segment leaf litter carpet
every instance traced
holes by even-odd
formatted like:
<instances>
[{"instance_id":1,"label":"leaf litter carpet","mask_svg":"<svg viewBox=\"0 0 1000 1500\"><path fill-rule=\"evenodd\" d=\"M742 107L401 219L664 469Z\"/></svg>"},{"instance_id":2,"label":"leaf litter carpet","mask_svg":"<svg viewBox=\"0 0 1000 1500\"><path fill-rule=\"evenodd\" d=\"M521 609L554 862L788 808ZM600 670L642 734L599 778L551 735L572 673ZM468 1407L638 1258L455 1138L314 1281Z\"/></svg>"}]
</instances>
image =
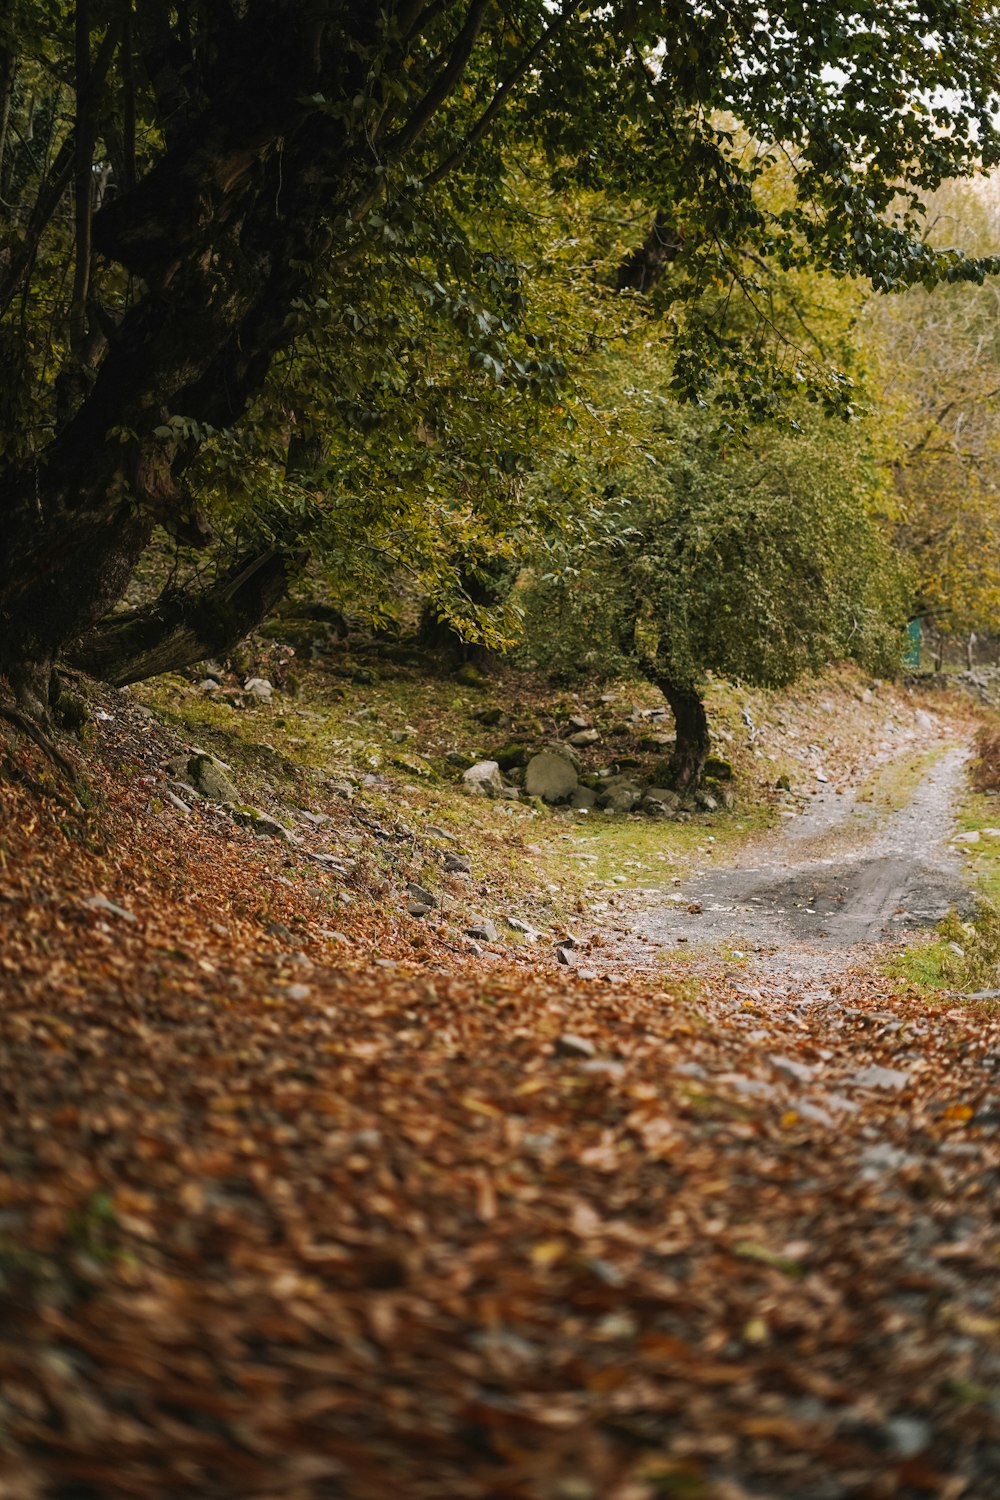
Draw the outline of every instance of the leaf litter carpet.
<instances>
[{"instance_id":1,"label":"leaf litter carpet","mask_svg":"<svg viewBox=\"0 0 1000 1500\"><path fill-rule=\"evenodd\" d=\"M3 781L0 886L0 1495L5 1500L480 1500L720 1500L885 1497L991 1500L1000 1493L1000 1320L997 1241L1000 1018L986 1003L926 1003L850 973L805 1004L786 980L742 995L720 974L686 981L614 974L595 981L503 957L461 958L430 940L415 950L386 917L355 915L352 946L330 950L309 866L246 832L151 815L147 790L95 755L87 775L103 796L99 812L76 819L23 783ZM14 745L7 769L43 776L35 752Z\"/></svg>"}]
</instances>

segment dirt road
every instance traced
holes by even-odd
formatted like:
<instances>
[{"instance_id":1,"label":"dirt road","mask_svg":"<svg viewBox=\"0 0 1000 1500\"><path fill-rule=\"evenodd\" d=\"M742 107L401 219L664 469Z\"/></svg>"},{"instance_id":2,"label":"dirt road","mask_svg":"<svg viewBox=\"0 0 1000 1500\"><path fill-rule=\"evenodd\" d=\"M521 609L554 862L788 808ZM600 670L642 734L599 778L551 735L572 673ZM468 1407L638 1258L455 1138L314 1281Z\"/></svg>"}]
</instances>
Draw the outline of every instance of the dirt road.
<instances>
[{"instance_id":1,"label":"dirt road","mask_svg":"<svg viewBox=\"0 0 1000 1500\"><path fill-rule=\"evenodd\" d=\"M954 810L968 756L967 748L953 744L927 769L906 806L882 815L857 799L856 788L837 792L828 786L811 798L804 814L746 855L753 863L726 870L702 870L678 889L643 898L631 925L642 943L670 950L680 945L734 949L752 956L767 969L812 976L839 971L856 962L873 946L931 927L952 907L963 909L970 901L959 852L948 841L954 830Z\"/></svg>"}]
</instances>

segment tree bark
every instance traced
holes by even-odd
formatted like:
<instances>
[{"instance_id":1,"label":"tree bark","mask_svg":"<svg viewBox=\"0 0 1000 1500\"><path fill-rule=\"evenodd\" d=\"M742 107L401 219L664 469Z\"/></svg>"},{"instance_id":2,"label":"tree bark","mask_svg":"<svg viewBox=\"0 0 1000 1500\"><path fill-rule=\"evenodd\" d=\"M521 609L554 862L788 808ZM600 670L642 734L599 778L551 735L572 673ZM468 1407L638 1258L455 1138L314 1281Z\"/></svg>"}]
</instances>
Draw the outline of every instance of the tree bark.
<instances>
[{"instance_id":1,"label":"tree bark","mask_svg":"<svg viewBox=\"0 0 1000 1500\"><path fill-rule=\"evenodd\" d=\"M655 681L668 703L675 720L676 740L670 764L668 779L673 789L682 795L692 792L698 787L711 746L706 712L700 693L693 687L676 683L658 676Z\"/></svg>"},{"instance_id":2,"label":"tree bark","mask_svg":"<svg viewBox=\"0 0 1000 1500\"><path fill-rule=\"evenodd\" d=\"M67 651L66 660L73 666L120 687L166 672L183 670L208 657L224 657L256 626L266 618L285 595L296 560L291 550L275 545L243 555L212 587L171 591L146 608L111 617Z\"/></svg>"}]
</instances>

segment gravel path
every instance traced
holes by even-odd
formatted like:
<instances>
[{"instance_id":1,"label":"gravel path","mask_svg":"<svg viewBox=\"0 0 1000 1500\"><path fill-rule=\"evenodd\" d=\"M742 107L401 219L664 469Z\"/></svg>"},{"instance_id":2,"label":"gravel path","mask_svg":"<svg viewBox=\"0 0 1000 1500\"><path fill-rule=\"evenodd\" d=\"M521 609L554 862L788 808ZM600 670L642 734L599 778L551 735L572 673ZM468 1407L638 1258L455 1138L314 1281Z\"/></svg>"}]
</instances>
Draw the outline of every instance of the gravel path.
<instances>
[{"instance_id":1,"label":"gravel path","mask_svg":"<svg viewBox=\"0 0 1000 1500\"><path fill-rule=\"evenodd\" d=\"M733 948L755 955L771 973L778 970L806 978L844 970L876 945L933 926L951 907L969 904L960 855L948 843L969 750L962 746L950 747L925 775L906 806L881 818L857 804L852 790L840 795L829 789L815 796L807 811L765 848L766 860L760 860L760 846L748 856L758 861L751 867L700 871L678 890L652 894L633 915L632 926L641 943L671 949L680 944Z\"/></svg>"}]
</instances>

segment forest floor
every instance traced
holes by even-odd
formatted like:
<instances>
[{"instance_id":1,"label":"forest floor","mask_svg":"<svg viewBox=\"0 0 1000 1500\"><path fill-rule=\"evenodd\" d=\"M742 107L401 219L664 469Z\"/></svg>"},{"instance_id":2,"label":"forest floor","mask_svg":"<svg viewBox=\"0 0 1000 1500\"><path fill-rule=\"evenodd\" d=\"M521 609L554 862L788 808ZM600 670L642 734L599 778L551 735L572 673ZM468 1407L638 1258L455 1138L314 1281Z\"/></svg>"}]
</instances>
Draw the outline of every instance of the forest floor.
<instances>
[{"instance_id":1,"label":"forest floor","mask_svg":"<svg viewBox=\"0 0 1000 1500\"><path fill-rule=\"evenodd\" d=\"M999 1011L995 999L912 981L924 926L994 878L989 809L960 784L973 718L840 675L783 700L716 704L743 790L743 811L679 825L475 805L411 762L397 782L380 775L395 742L389 691L369 709L386 732L324 722L326 763L309 734L330 703L212 718L182 683L146 696L87 689L94 729L77 760L91 804L80 810L33 745L4 731L0 840L0 1498L10 1500L658 1500L992 1499L1000 1492ZM207 803L180 810L164 764L193 732L230 760L269 811L303 809L292 841L259 837ZM449 708L400 700L433 763ZM469 940L467 927L517 910L545 934ZM353 760L378 769L350 802L324 783ZM433 880L441 905L423 919L406 910L406 882ZM469 852L474 874L444 873L454 848ZM776 771L798 791L772 797Z\"/></svg>"}]
</instances>

